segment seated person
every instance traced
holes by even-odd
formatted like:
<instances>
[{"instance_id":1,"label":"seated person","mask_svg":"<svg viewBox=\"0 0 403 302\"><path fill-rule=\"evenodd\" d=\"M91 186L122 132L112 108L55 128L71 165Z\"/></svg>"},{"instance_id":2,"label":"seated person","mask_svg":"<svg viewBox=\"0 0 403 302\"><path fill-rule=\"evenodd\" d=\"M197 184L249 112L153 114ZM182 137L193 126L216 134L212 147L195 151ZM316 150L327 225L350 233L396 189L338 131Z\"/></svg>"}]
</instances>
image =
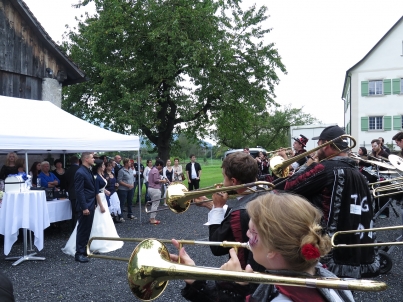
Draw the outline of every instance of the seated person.
<instances>
[{"instance_id":1,"label":"seated person","mask_svg":"<svg viewBox=\"0 0 403 302\"><path fill-rule=\"evenodd\" d=\"M21 174L25 173L25 160L21 158L18 158L16 161L17 174Z\"/></svg>"},{"instance_id":2,"label":"seated person","mask_svg":"<svg viewBox=\"0 0 403 302\"><path fill-rule=\"evenodd\" d=\"M29 173L32 177L32 184L35 188L37 185L37 179L39 174L41 170L41 163L39 162L34 162L32 165L30 170Z\"/></svg>"},{"instance_id":3,"label":"seated person","mask_svg":"<svg viewBox=\"0 0 403 302\"><path fill-rule=\"evenodd\" d=\"M60 185L60 182L58 178L51 172L49 172L50 170L50 165L48 161L43 161L41 164L41 173L39 173L38 177L41 181L41 186L47 188L52 188L56 187Z\"/></svg>"},{"instance_id":4,"label":"seated person","mask_svg":"<svg viewBox=\"0 0 403 302\"><path fill-rule=\"evenodd\" d=\"M320 211L303 198L292 194L279 193L262 195L247 204L247 211L250 217L248 235L250 248L256 261L267 269L269 273L274 274L273 270L284 270L283 275L287 274L310 277L337 277L318 263L320 257L327 254L331 248L330 239L319 224L322 216ZM347 290L337 290L326 288L314 288L280 285L260 284L254 293L248 297L248 285L222 281L211 283L200 280L185 280L187 286L182 290L182 294L188 301L248 301L252 302L281 301L354 301L352 294ZM224 270L241 271L241 266L235 251L231 249L231 259L220 268ZM182 247L179 252L183 264L194 265L193 261ZM177 256L171 254L171 260L176 262ZM246 272L253 272L249 264L246 268ZM179 247L178 241L173 240L174 246Z\"/></svg>"}]
</instances>

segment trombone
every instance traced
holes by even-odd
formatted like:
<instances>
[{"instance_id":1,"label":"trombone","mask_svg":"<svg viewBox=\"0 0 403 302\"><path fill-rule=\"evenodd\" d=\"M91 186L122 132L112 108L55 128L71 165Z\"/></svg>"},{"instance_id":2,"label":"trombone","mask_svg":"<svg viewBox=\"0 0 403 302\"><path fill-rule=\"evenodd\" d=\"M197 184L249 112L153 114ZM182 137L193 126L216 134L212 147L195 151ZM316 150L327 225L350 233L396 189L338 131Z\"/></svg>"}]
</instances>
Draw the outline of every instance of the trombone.
<instances>
[{"instance_id":1,"label":"trombone","mask_svg":"<svg viewBox=\"0 0 403 302\"><path fill-rule=\"evenodd\" d=\"M373 194L374 197L377 198L394 195L403 193L403 184L401 183L395 183L393 184L381 186L374 188L374 186L372 186ZM394 192L384 193L381 192L393 191L391 190L395 190ZM376 194L379 193L381 194Z\"/></svg>"},{"instance_id":2,"label":"trombone","mask_svg":"<svg viewBox=\"0 0 403 302\"><path fill-rule=\"evenodd\" d=\"M367 291L380 291L385 290L387 286L385 283L371 280L359 280L332 278L320 278L292 277L277 275L258 273L251 273L219 270L220 269L197 266L191 266L172 262L167 248L161 241L154 239L145 239L139 243L132 253L130 259L107 256L90 254L89 247L90 241L87 247L87 253L89 257L128 261L128 280L132 293L138 298L143 301L149 301L158 298L163 292L167 286L169 280L193 279L198 280L214 280L240 282L247 282L308 287L326 288ZM122 241L133 241L125 238L113 238L113 240ZM109 241L112 238L102 238Z\"/></svg>"},{"instance_id":3,"label":"trombone","mask_svg":"<svg viewBox=\"0 0 403 302\"><path fill-rule=\"evenodd\" d=\"M176 183L168 187L166 193L166 202L169 209L175 213L183 213L187 211L192 204L196 205L205 202L211 201L212 200L207 200L200 202L191 202L191 200L197 198L210 194L222 192L227 191L233 191L238 190L244 188L249 188L243 195L260 192L252 188L255 186L260 186L265 185L269 187L268 189L262 188L266 191L271 191L274 187L273 183L262 181L258 181L256 182L239 185L225 187L201 189L199 190L189 192L187 188L181 183ZM147 213L151 213L156 211L146 211Z\"/></svg>"},{"instance_id":4,"label":"trombone","mask_svg":"<svg viewBox=\"0 0 403 302\"><path fill-rule=\"evenodd\" d=\"M367 229L355 230L339 231L335 232L331 238L331 244L332 248L344 248L365 247L386 246L392 246L403 245L403 242L384 242L374 243L352 244L335 244L334 242L336 237L340 235L356 233L365 232L387 231L392 230L401 230L403 229L403 225L398 226L387 227Z\"/></svg>"},{"instance_id":5,"label":"trombone","mask_svg":"<svg viewBox=\"0 0 403 302\"><path fill-rule=\"evenodd\" d=\"M270 159L270 168L275 175L280 178L284 178L288 176L289 172L289 166L293 163L326 146L332 144L338 149L338 153L342 153L355 147L356 145L356 140L352 136L344 134L338 137L314 148L313 149L303 153L295 156L285 161L281 156L275 156ZM348 146L347 148L341 150L334 144L344 140L348 138L352 141L352 146ZM325 160L330 159L336 155L332 155L324 159Z\"/></svg>"},{"instance_id":6,"label":"trombone","mask_svg":"<svg viewBox=\"0 0 403 302\"><path fill-rule=\"evenodd\" d=\"M385 180L372 183L369 183L369 186L371 186L373 195L376 198L394 195L403 193L403 183L402 183L398 181L403 181L403 176L399 176L401 177L396 177L392 179ZM381 192L393 191L391 190L395 190L394 192L384 193ZM376 187L374 186L379 185L381 186Z\"/></svg>"}]
</instances>

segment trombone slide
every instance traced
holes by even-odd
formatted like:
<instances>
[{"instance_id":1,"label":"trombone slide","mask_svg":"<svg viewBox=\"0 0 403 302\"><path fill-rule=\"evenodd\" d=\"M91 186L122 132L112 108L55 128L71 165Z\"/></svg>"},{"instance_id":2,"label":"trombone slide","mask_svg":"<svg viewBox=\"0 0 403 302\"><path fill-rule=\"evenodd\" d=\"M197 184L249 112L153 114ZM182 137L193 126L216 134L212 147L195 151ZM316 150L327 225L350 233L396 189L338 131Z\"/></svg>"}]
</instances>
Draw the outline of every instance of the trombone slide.
<instances>
[{"instance_id":1,"label":"trombone slide","mask_svg":"<svg viewBox=\"0 0 403 302\"><path fill-rule=\"evenodd\" d=\"M365 232L388 231L391 230L401 230L403 229L403 225L399 225L401 226L386 227L378 228L367 229L357 230L339 231L333 234L331 238L331 244L332 248L344 248L365 247L385 246L402 245L403 245L403 242L387 242L375 243L353 244L334 244L335 238L339 235L356 233Z\"/></svg>"}]
</instances>

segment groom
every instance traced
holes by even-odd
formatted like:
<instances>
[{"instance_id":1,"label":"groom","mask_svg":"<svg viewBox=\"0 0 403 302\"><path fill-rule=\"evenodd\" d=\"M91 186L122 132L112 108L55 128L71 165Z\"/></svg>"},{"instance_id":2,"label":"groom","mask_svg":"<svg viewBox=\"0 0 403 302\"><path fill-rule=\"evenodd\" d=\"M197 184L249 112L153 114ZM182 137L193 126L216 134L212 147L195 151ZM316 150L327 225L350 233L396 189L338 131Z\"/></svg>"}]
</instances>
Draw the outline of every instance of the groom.
<instances>
[{"instance_id":1,"label":"groom","mask_svg":"<svg viewBox=\"0 0 403 302\"><path fill-rule=\"evenodd\" d=\"M78 169L75 175L74 180L76 195L76 208L78 224L77 228L75 260L84 263L89 261L86 255L86 244L88 243L93 221L96 201L96 196L97 192L94 177L91 170L94 163L93 153L88 152L83 152L81 158L82 164Z\"/></svg>"}]
</instances>

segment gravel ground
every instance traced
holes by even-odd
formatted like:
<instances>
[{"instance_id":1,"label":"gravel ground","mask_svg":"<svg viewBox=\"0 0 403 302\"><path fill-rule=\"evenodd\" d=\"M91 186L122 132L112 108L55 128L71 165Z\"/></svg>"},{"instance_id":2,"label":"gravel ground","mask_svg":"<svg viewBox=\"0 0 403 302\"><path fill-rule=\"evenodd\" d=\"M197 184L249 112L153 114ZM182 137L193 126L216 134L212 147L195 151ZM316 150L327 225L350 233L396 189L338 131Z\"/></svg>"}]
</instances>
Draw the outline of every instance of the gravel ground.
<instances>
[{"instance_id":1,"label":"gravel ground","mask_svg":"<svg viewBox=\"0 0 403 302\"><path fill-rule=\"evenodd\" d=\"M90 259L90 263L82 264L75 261L73 257L65 255L60 250L67 241L70 235L69 222L62 222L60 229L48 228L45 232L45 240L44 249L38 252L38 256L46 257L46 261L27 261L15 267L11 266L12 261L5 261L5 255L0 256L0 270L13 281L16 301L112 301L139 301L136 297L132 295L128 285L127 276L127 263L102 259ZM162 221L159 226L150 225L146 214L142 213L142 222L138 219L115 225L118 233L122 237L178 239L208 240L208 228L203 225L207 217L207 208L192 207L188 212L179 215L168 211L158 213L157 218ZM403 277L402 248L398 247L391 254L393 261L393 268L388 274L379 276L375 279L388 283L388 289L380 293L367 293L359 292L355 293L356 301L403 301L401 294L403 287L402 283ZM211 254L209 247L201 247L187 246L187 252L195 261L197 265L217 267L226 261L226 256L216 257ZM186 301L181 297L180 289L184 285L184 281L170 281L165 291L156 301ZM137 244L126 242L122 249L108 254L128 258ZM393 213L390 219L377 220L377 226L401 225L401 218L396 218ZM398 237L401 231L378 233L378 238L384 241L392 241ZM22 240L18 240L14 245L9 256L17 256L22 254ZM134 212L138 218L139 208L135 205ZM169 252L175 252L173 245L168 245ZM3 251L3 241L1 237L0 242L0 251Z\"/></svg>"}]
</instances>

